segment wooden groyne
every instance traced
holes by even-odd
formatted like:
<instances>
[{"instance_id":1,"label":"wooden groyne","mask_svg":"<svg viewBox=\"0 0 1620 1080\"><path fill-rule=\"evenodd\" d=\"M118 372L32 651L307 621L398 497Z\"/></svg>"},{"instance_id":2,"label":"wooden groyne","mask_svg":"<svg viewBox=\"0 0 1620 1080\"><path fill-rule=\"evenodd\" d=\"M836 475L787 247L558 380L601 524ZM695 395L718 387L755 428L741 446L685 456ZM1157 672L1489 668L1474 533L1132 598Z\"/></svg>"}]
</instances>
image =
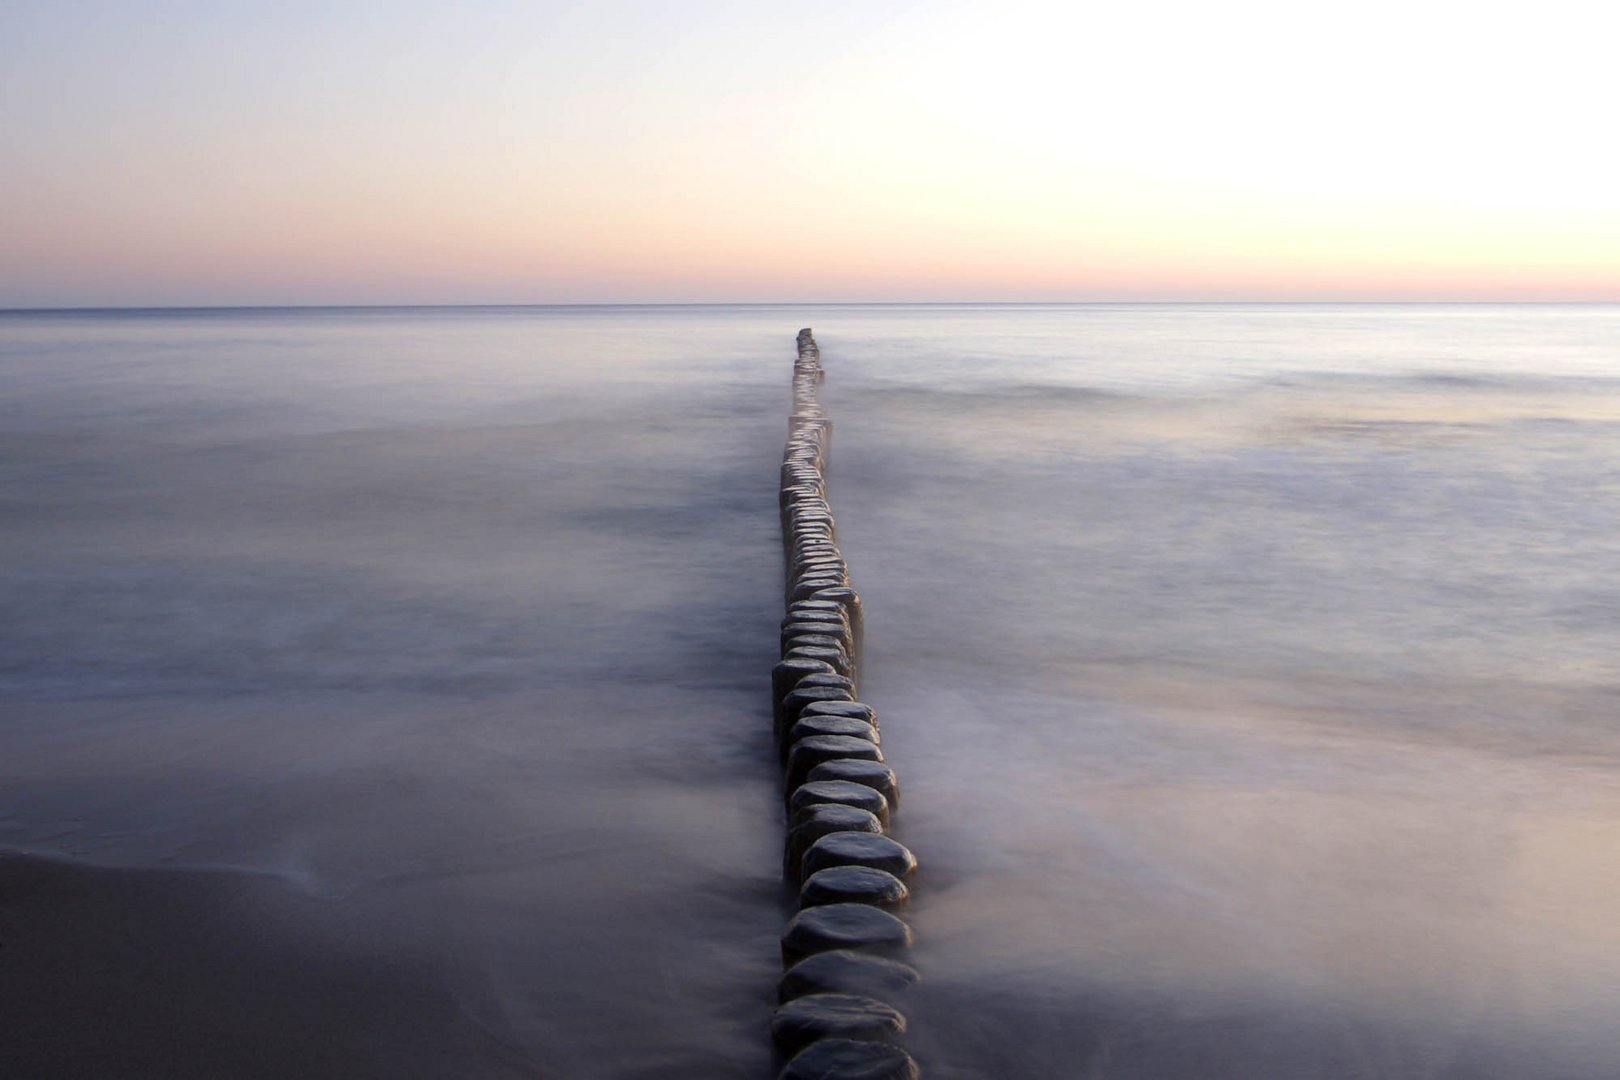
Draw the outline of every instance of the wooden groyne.
<instances>
[{"instance_id":1,"label":"wooden groyne","mask_svg":"<svg viewBox=\"0 0 1620 1080\"><path fill-rule=\"evenodd\" d=\"M920 1075L915 1062L899 1045L907 1024L894 1002L919 976L900 959L911 942L911 929L892 912L909 898L907 879L917 864L910 851L887 835L899 807L898 783L882 754L876 712L857 698L863 624L862 607L841 554L826 493L825 465L833 428L818 399L824 375L813 333L805 328L798 335L789 431L781 470L780 507L786 568L785 613L781 629L781 661L772 671L774 729L784 771L788 815L783 872L799 889L799 908L782 934L784 973L771 1036L787 1061L779 1080L910 1080Z\"/></svg>"}]
</instances>

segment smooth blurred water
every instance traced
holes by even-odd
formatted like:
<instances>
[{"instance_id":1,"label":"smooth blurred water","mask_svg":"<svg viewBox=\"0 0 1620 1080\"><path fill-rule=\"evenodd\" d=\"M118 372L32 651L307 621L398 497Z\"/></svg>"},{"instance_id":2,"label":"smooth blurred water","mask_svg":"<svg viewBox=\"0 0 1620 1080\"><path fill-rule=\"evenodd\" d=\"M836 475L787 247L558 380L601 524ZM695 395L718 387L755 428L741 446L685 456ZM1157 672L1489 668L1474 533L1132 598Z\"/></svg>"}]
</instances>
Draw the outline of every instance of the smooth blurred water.
<instances>
[{"instance_id":1,"label":"smooth blurred water","mask_svg":"<svg viewBox=\"0 0 1620 1080\"><path fill-rule=\"evenodd\" d=\"M1602 1078L1620 1072L1620 870L1620 540L1620 307L1089 305L1085 306L790 306L0 314L0 679L0 846L122 869L75 887L118 908L145 895L128 868L161 868L256 958L211 960L202 946L156 970L199 1031L153 1075L760 1076L770 1071L766 1035L784 900L775 873L781 825L764 716L780 601L774 491L796 329L816 327L835 423L831 500L869 619L863 697L877 707L907 798L896 829L923 861L910 916L919 936L910 1043L932 1077ZM286 1005L339 969L402 1005L328 1029ZM107 1075L105 1061L151 1042L133 1019L61 1041L54 1076ZM282 1014L257 1043L220 1027L230 1008ZM226 906L205 883L222 870L258 884ZM144 913L125 929L171 943L187 934ZM277 981L255 994L236 986L275 957ZM84 991L65 978L50 1007L72 1009ZM299 1060L288 1032L332 1056Z\"/></svg>"}]
</instances>

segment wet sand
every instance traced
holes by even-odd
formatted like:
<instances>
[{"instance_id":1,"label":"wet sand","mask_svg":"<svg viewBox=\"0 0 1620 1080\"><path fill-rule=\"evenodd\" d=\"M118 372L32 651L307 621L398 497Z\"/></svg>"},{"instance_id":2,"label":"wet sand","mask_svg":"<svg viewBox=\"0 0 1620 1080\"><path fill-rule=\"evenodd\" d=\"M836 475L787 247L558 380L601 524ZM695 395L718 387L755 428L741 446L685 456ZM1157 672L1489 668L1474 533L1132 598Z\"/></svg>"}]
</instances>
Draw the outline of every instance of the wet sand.
<instances>
[{"instance_id":1,"label":"wet sand","mask_svg":"<svg viewBox=\"0 0 1620 1080\"><path fill-rule=\"evenodd\" d=\"M413 912L368 894L339 899L310 896L274 874L213 868L110 869L15 853L0 854L0 952L6 975L0 982L0 1060L7 1076L101 1079L114 1077L281 1078L294 1076L531 1077L542 1075L472 1021L445 986L425 945L439 936Z\"/></svg>"},{"instance_id":2,"label":"wet sand","mask_svg":"<svg viewBox=\"0 0 1620 1080\"><path fill-rule=\"evenodd\" d=\"M769 1046L757 1036L770 1018L780 906L768 713L747 687L680 687L661 677L643 686L478 697L476 707L366 694L36 704L30 723L10 726L13 803L30 807L25 827L73 861L7 857L0 992L28 1022L0 1034L0 1076L556 1076L563 1077L754 1076L768 1068ZM754 746L733 736L754 708L765 718ZM131 1055L121 1071L102 1070L113 1051ZM257 1043L285 1044L256 1066ZM649 743L649 716L668 729Z\"/></svg>"}]
</instances>

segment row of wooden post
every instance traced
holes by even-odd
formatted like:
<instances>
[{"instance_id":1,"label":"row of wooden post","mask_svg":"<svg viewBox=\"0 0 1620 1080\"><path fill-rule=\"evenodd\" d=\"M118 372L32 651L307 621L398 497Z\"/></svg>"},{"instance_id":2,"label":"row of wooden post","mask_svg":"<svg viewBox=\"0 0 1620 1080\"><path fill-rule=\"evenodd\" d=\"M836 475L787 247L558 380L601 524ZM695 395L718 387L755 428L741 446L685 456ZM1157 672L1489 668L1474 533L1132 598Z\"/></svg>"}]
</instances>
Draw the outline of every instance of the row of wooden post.
<instances>
[{"instance_id":1,"label":"row of wooden post","mask_svg":"<svg viewBox=\"0 0 1620 1080\"><path fill-rule=\"evenodd\" d=\"M798 334L789 433L781 469L780 506L786 571L785 614L781 627L781 660L771 673L774 729L785 779L787 823L783 873L798 888L798 909L781 936L785 971L771 1036L786 1060L779 1080L912 1080L920 1075L916 1064L900 1045L907 1023L896 1004L919 975L902 960L913 939L909 926L893 913L907 903L916 862L910 851L888 835L899 809L898 782L884 759L876 712L857 698L864 612L840 551L826 492L826 463L833 427L819 400L824 371L813 335L808 328Z\"/></svg>"}]
</instances>

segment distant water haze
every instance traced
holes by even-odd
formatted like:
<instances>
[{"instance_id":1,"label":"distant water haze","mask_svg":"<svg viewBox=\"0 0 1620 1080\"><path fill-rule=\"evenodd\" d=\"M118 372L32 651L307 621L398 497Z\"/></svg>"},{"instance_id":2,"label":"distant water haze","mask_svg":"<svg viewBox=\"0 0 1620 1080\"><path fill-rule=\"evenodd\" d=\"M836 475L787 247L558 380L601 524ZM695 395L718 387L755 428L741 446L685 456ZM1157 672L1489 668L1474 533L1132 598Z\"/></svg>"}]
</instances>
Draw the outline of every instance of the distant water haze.
<instances>
[{"instance_id":1,"label":"distant water haze","mask_svg":"<svg viewBox=\"0 0 1620 1080\"><path fill-rule=\"evenodd\" d=\"M0 1071L23 1076L765 1076L785 894L778 878L781 809L765 700L781 603L775 488L796 329L816 328L834 420L830 499L868 618L863 685L905 789L895 831L922 860L909 916L918 934L908 1044L934 1078L1600 1080L1619 1068L1620 737L1613 717L1620 674L1619 308L1602 306L806 305L0 314L0 693L1 862Z\"/></svg>"}]
</instances>

